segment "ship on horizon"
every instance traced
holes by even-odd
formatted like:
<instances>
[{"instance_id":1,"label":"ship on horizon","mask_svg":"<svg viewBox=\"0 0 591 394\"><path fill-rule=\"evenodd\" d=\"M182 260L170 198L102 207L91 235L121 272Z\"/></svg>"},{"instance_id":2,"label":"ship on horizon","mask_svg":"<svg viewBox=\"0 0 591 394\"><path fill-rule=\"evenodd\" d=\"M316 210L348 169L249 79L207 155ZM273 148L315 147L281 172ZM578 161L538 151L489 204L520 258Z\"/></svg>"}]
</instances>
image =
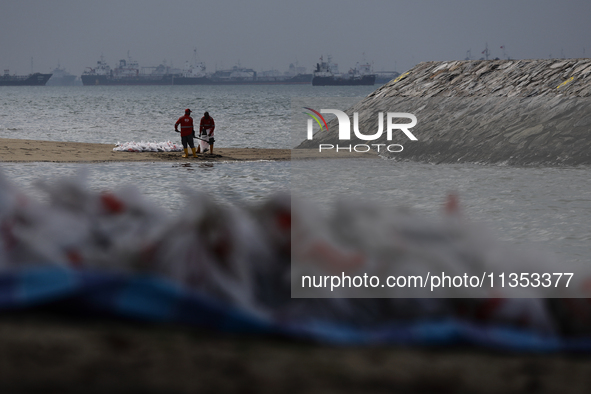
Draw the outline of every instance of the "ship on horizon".
<instances>
[{"instance_id":1,"label":"ship on horizon","mask_svg":"<svg viewBox=\"0 0 591 394\"><path fill-rule=\"evenodd\" d=\"M378 71L380 72L375 72L376 76L375 83L377 85L383 85L398 77L400 73L396 71Z\"/></svg>"},{"instance_id":2,"label":"ship on horizon","mask_svg":"<svg viewBox=\"0 0 591 394\"><path fill-rule=\"evenodd\" d=\"M48 80L47 85L50 86L70 86L79 85L80 81L75 80L77 79L76 75L70 74L65 68L61 67L58 62L58 66L52 71L52 77Z\"/></svg>"},{"instance_id":3,"label":"ship on horizon","mask_svg":"<svg viewBox=\"0 0 591 394\"><path fill-rule=\"evenodd\" d=\"M347 73L340 73L338 70L338 64L332 62L332 58L328 54L327 61L323 61L323 57L320 58L320 62L316 64L316 68L313 74L312 85L315 86L350 86L373 85L375 84L376 76L372 71L370 63L357 64L355 68L350 69Z\"/></svg>"},{"instance_id":4,"label":"ship on horizon","mask_svg":"<svg viewBox=\"0 0 591 394\"><path fill-rule=\"evenodd\" d=\"M28 75L10 75L8 69L4 69L4 74L0 78L0 86L44 86L48 81L51 78L52 74L33 73Z\"/></svg>"},{"instance_id":5,"label":"ship on horizon","mask_svg":"<svg viewBox=\"0 0 591 394\"><path fill-rule=\"evenodd\" d=\"M107 64L102 56L94 68L87 67L81 78L83 85L273 85L310 84L312 80L312 74L305 74L305 68L298 67L291 64L289 71L282 74L275 71L258 73L252 69L244 68L238 65L230 69L216 71L212 73L207 73L205 65L201 62L187 63L183 69L176 69L162 64L156 67L139 67L138 63L130 58L126 60L122 59L117 67L113 69Z\"/></svg>"},{"instance_id":6,"label":"ship on horizon","mask_svg":"<svg viewBox=\"0 0 591 394\"><path fill-rule=\"evenodd\" d=\"M169 67L163 64L156 67L143 67L141 70L137 61L133 60L128 56L128 60L121 59L118 66L112 69L105 61L102 55L94 68L88 66L81 76L82 83L86 86L93 85L173 85L172 80L174 76Z\"/></svg>"}]
</instances>

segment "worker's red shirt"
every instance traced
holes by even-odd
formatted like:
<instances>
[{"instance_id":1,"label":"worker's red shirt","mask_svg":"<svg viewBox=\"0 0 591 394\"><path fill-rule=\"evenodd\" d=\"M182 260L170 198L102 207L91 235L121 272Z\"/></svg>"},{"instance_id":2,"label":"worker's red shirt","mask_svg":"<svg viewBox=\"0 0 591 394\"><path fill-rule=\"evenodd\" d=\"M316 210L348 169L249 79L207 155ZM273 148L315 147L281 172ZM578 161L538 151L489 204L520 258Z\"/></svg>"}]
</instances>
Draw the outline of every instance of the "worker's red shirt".
<instances>
[{"instance_id":1,"label":"worker's red shirt","mask_svg":"<svg viewBox=\"0 0 591 394\"><path fill-rule=\"evenodd\" d=\"M193 132L193 120L189 115L185 115L181 117L180 117L175 124L175 129L176 131L179 124L181 128L180 133L181 131L181 137L188 136L192 134Z\"/></svg>"},{"instance_id":2,"label":"worker's red shirt","mask_svg":"<svg viewBox=\"0 0 591 394\"><path fill-rule=\"evenodd\" d=\"M202 117L200 123L200 129L201 131L209 129L209 133L213 133L213 132L215 128L215 124L213 119L211 116L208 118Z\"/></svg>"}]
</instances>

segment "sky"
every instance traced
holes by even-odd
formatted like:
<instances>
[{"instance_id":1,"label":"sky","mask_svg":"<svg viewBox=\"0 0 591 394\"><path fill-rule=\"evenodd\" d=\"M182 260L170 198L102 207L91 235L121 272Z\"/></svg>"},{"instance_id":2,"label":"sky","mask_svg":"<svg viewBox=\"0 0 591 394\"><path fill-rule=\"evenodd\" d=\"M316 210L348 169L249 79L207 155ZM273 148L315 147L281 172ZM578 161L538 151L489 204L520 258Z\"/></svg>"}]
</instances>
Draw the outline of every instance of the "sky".
<instances>
[{"instance_id":1,"label":"sky","mask_svg":"<svg viewBox=\"0 0 591 394\"><path fill-rule=\"evenodd\" d=\"M198 61L204 62L209 72L239 65L259 71L274 69L286 71L290 63L297 63L311 72L319 57L330 55L342 72L365 60L372 63L375 71L405 71L421 61L464 59L468 50L478 59L487 44L492 57L503 57L502 45L511 58L591 57L591 0L549 0L421 0L409 1L363 0L291 0L214 1L176 0L2 0L0 7L0 70L9 69L11 74L27 74L31 72L49 72L59 64L78 76L88 67L94 66L101 56L112 68L129 55L142 66L156 66L166 60L167 64L182 68L196 50Z\"/></svg>"}]
</instances>

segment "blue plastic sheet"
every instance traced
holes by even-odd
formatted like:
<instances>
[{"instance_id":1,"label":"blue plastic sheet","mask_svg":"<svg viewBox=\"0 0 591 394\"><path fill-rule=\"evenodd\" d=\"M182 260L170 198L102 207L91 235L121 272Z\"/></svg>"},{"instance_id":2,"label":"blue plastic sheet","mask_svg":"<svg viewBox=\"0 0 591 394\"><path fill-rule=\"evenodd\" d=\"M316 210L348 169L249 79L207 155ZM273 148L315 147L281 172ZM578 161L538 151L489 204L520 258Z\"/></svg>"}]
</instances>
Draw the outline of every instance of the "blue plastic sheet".
<instances>
[{"instance_id":1,"label":"blue plastic sheet","mask_svg":"<svg viewBox=\"0 0 591 394\"><path fill-rule=\"evenodd\" d=\"M527 331L504 327L479 325L455 319L409 323L392 322L378 327L366 327L362 328L316 321L281 323L255 316L191 290L185 289L168 280L153 276L133 274L119 274L103 272L57 268L38 268L4 273L0 275L0 311L22 310L57 303L62 303L87 314L108 315L143 321L181 324L223 332L244 333L266 335L278 335L290 338L312 340L322 343L342 345L369 345L382 344L439 346L462 345L473 345L506 350L537 352L574 351L591 352L591 338L564 338L557 336L545 336Z\"/></svg>"}]
</instances>

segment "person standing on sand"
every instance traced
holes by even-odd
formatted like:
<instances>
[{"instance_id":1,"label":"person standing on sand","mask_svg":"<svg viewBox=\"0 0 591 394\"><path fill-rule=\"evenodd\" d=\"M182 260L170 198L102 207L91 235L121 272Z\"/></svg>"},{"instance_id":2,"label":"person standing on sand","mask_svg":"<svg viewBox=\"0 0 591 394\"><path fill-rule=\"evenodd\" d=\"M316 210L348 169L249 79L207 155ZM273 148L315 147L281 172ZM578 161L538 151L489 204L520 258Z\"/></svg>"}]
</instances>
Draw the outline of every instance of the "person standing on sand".
<instances>
[{"instance_id":1,"label":"person standing on sand","mask_svg":"<svg viewBox=\"0 0 591 394\"><path fill-rule=\"evenodd\" d=\"M210 154L213 154L214 134L215 124L213 119L206 111L201 119L200 124L200 136L201 140L200 143L203 147L202 151L205 153L209 144ZM209 142L204 141L202 140L208 140Z\"/></svg>"},{"instance_id":2,"label":"person standing on sand","mask_svg":"<svg viewBox=\"0 0 591 394\"><path fill-rule=\"evenodd\" d=\"M185 115L179 118L175 124L175 131L179 132L178 128L179 124L181 128L180 132L181 134L181 141L183 145L184 151L183 158L188 158L188 146L192 148L193 157L197 157L196 154L196 149L194 145L194 141L193 137L194 135L194 131L193 120L190 115L191 111L190 109L185 109Z\"/></svg>"}]
</instances>

